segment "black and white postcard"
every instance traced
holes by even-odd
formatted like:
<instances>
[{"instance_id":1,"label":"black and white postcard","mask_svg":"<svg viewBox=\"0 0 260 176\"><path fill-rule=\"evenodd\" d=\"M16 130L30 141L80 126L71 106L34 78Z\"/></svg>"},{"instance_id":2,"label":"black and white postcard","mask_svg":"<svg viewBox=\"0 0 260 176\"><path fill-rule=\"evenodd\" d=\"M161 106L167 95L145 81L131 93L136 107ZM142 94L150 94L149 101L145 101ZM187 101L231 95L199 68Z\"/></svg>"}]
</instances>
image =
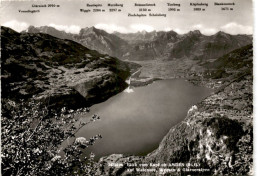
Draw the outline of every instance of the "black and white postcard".
<instances>
[{"instance_id":1,"label":"black and white postcard","mask_svg":"<svg viewBox=\"0 0 260 176\"><path fill-rule=\"evenodd\" d=\"M253 118L253 38L254 20L252 0L74 0L50 0L44 1L2 1L0 9L1 35L1 172L2 176L89 175L106 176L111 175L134 176L189 175L193 176L210 175L253 175Z\"/></svg>"}]
</instances>

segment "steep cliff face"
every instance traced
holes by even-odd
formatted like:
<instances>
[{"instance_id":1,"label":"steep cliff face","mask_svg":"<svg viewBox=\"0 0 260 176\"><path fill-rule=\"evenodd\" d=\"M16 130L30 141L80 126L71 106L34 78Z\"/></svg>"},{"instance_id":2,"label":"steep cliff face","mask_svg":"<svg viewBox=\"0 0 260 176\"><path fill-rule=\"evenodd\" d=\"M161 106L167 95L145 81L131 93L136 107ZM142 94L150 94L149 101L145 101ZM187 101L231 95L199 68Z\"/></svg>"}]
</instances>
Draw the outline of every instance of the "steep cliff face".
<instances>
[{"instance_id":1,"label":"steep cliff face","mask_svg":"<svg viewBox=\"0 0 260 176\"><path fill-rule=\"evenodd\" d=\"M123 90L127 85L124 80L130 75L130 69L128 64L107 55L103 55L95 51L89 49L75 42L68 40L59 39L46 34L38 33L34 34L30 33L18 33L8 28L2 27L1 30L2 54L2 98L10 98L15 100L20 99L28 99L34 96L40 100L44 100L52 105L69 106L73 107L77 106L90 105L105 100L111 96Z\"/></svg>"},{"instance_id":2,"label":"steep cliff face","mask_svg":"<svg viewBox=\"0 0 260 176\"><path fill-rule=\"evenodd\" d=\"M74 36L74 40L87 47L91 49L96 50L101 53L103 54L107 54L111 56L115 56L116 57L121 58L123 52L128 46L127 42L116 36L117 35L110 34L102 30L98 29L94 28L96 27L91 27L89 28L87 27L80 30L79 35Z\"/></svg>"},{"instance_id":3,"label":"steep cliff face","mask_svg":"<svg viewBox=\"0 0 260 176\"><path fill-rule=\"evenodd\" d=\"M203 174L210 175L234 174L238 173L243 175L249 172L252 166L252 136L253 138L252 129L252 124L248 125L228 118L229 117L222 117L209 113L205 115L205 112L195 111L193 115L189 114L186 119L186 120L172 128L162 141L158 149L147 156L145 160L146 163L152 162L153 163L199 163L200 167L199 168L207 169L209 170ZM187 174L198 175L203 173L199 172L184 172Z\"/></svg>"}]
</instances>

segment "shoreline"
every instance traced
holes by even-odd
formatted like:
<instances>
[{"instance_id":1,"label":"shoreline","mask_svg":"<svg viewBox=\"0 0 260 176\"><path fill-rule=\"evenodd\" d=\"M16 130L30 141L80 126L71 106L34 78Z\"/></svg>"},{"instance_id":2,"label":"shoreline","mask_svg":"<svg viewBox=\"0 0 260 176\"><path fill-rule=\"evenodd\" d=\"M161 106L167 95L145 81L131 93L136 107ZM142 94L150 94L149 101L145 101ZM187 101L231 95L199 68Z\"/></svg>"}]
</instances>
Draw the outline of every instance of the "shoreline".
<instances>
[{"instance_id":1,"label":"shoreline","mask_svg":"<svg viewBox=\"0 0 260 176\"><path fill-rule=\"evenodd\" d=\"M218 84L217 88L210 88L214 91L210 95L206 97L202 100L194 105L199 109L191 115L189 115L189 111L187 112L187 116L179 123L173 126L168 132L162 139L160 143L158 148L144 156L114 154L106 156L100 158L99 163L106 163L106 161L115 162L126 162L130 159L136 160L138 162L155 162L154 159L157 160L158 156L157 155L161 156L164 155L167 159L167 154L162 151L164 147L160 145L166 145L168 143L177 142L174 140L169 140L169 136L174 137L175 132L174 131L178 129L182 132L182 128L187 129L187 127L195 130L196 128L198 134L200 129L207 128L209 127L201 126L199 128L197 124L196 126L196 121L205 121L204 118L209 120L211 119L210 114L212 114L212 110L214 109L218 112L219 110L214 108L214 102L215 103L219 102L221 99L215 99L216 96L223 96L223 94L229 98L228 93L226 90L232 88L235 83L239 84L240 81L245 82L246 85L251 86L250 81L248 82L246 81L251 79L250 74L246 73L241 76L235 77L230 81L226 82L222 82ZM226 110L223 115L220 113L221 117L217 117L219 118L223 117L227 117L227 119L231 124L236 123L237 117L235 119L236 113L232 115L232 109L230 110ZM250 125L252 121L250 114L250 109L249 114L250 118L247 119L238 120L244 128L251 129ZM193 85L193 81L188 78L183 78L188 81ZM207 87L205 84L194 84L198 86ZM246 146L250 152L250 145L246 145ZM180 135L183 136L188 135L185 133ZM205 135L201 136L202 140L204 140L204 136ZM166 162L165 158L161 160ZM207 161L212 163L212 160ZM213 103L212 105L207 102ZM242 78L245 77L245 81ZM235 90L239 90L237 87ZM117 170L119 168L113 168ZM213 167L218 167L217 165ZM210 107L208 110L207 107ZM228 116L231 114L231 117ZM217 139L212 138L215 140ZM232 151L232 149L229 150ZM242 154L245 155L247 154Z\"/></svg>"}]
</instances>

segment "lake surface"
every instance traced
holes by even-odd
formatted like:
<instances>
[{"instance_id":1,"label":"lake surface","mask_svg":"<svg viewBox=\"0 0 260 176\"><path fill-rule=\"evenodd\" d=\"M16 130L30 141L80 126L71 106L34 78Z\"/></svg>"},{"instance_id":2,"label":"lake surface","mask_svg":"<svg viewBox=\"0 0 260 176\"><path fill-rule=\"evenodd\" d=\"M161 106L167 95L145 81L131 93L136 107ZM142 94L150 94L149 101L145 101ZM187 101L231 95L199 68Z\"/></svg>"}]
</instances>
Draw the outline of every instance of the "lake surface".
<instances>
[{"instance_id":1,"label":"lake surface","mask_svg":"<svg viewBox=\"0 0 260 176\"><path fill-rule=\"evenodd\" d=\"M91 151L95 153L97 159L104 156L116 153L125 154L144 155L152 151L157 148L160 142L172 126L183 120L186 116L188 109L193 105L197 103L210 94L212 90L207 88L195 86L188 82L182 79L175 79L171 80L160 80L144 87L133 88L134 91L122 92L114 96L102 103L92 106L89 115L97 114L102 118L100 120L85 126L75 135L78 137L86 137L87 141L91 137L97 134L101 134L103 138L97 141L94 146L87 149L89 153Z\"/></svg>"}]
</instances>

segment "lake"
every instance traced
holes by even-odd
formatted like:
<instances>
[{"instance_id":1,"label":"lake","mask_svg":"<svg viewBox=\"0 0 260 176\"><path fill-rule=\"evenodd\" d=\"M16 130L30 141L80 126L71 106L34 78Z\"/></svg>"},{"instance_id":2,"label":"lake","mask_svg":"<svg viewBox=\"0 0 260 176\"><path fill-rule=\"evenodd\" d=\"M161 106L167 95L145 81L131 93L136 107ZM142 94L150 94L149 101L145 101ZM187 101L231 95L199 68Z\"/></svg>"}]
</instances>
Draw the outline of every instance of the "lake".
<instances>
[{"instance_id":1,"label":"lake","mask_svg":"<svg viewBox=\"0 0 260 176\"><path fill-rule=\"evenodd\" d=\"M174 79L170 80L160 80L144 87L133 88L132 91L124 91L114 96L102 103L92 106L89 115L97 114L102 118L100 120L85 126L75 135L78 137L86 137L87 141L91 137L97 134L101 134L103 138L99 140L91 147L87 149L89 153L91 151L95 153L97 159L104 156L116 153L119 154L145 155L157 148L160 142L172 126L182 121L186 116L188 109L193 105L199 102L210 94L213 90L203 87L196 86L182 79Z\"/></svg>"}]
</instances>

